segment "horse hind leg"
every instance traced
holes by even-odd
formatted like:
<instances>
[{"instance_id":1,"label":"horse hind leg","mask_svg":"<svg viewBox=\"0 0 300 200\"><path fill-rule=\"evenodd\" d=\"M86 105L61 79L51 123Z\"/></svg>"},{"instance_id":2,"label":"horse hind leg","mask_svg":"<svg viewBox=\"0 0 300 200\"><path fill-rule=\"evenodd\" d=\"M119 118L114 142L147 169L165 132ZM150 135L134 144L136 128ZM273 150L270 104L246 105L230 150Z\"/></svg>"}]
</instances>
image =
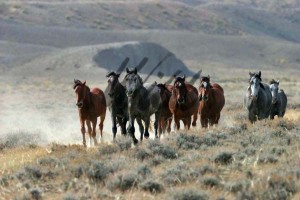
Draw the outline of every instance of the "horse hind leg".
<instances>
[{"instance_id":1,"label":"horse hind leg","mask_svg":"<svg viewBox=\"0 0 300 200\"><path fill-rule=\"evenodd\" d=\"M102 139L103 135L103 126L105 118L105 113L101 115L100 118L99 128L100 130L100 134L99 143Z\"/></svg>"},{"instance_id":2,"label":"horse hind leg","mask_svg":"<svg viewBox=\"0 0 300 200\"><path fill-rule=\"evenodd\" d=\"M161 116L161 111L160 110L156 112L155 115L154 130L155 128L155 138L158 138L160 138L160 134L159 133L159 137L158 136L158 124L160 120ZM163 122L163 127L165 130L165 124L164 126L165 122Z\"/></svg>"},{"instance_id":3,"label":"horse hind leg","mask_svg":"<svg viewBox=\"0 0 300 200\"><path fill-rule=\"evenodd\" d=\"M169 120L168 118L167 128L167 132L170 133L171 131L171 126L172 118L170 118Z\"/></svg>"}]
</instances>

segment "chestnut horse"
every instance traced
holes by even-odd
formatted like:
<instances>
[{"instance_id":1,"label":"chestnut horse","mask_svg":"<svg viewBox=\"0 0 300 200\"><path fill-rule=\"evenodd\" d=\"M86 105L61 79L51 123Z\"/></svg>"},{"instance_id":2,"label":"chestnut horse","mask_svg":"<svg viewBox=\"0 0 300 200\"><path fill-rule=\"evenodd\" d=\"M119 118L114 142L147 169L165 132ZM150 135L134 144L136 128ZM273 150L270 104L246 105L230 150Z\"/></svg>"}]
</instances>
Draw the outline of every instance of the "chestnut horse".
<instances>
[{"instance_id":1,"label":"chestnut horse","mask_svg":"<svg viewBox=\"0 0 300 200\"><path fill-rule=\"evenodd\" d=\"M218 124L218 122L220 118L220 113L225 103L224 91L223 89L219 84L215 83L211 84L210 81L210 77L208 76L206 77L201 77L200 81L199 94L199 100L200 102L198 111L199 111L200 116L201 126L206 128L208 127L208 123L211 125Z\"/></svg>"},{"instance_id":2,"label":"chestnut horse","mask_svg":"<svg viewBox=\"0 0 300 200\"><path fill-rule=\"evenodd\" d=\"M198 107L199 103L198 98L198 94L197 89L193 86L187 83L185 83L185 76L181 77L176 77L175 81L173 86L172 95L169 102L169 106L170 110L173 115L175 123L177 130L179 130L180 126L180 120L182 120L184 124L185 128L190 129L191 121L191 117L193 114L193 120L192 125L196 126L197 117L198 113Z\"/></svg>"},{"instance_id":3,"label":"chestnut horse","mask_svg":"<svg viewBox=\"0 0 300 200\"><path fill-rule=\"evenodd\" d=\"M99 125L101 137L102 138L103 127L103 123L105 119L106 111L106 100L103 91L98 88L91 89L86 85L86 81L82 83L80 80L74 80L74 84L73 89L75 90L76 96L77 101L76 104L78 108L79 116L81 127L81 131L83 138L83 144L86 148L85 129L85 122L87 126L90 139L90 146L91 144L91 137L93 137L94 143L94 145L97 145L96 132L97 117L101 116L100 117L100 123ZM91 124L92 122L92 126L91 128Z\"/></svg>"},{"instance_id":4,"label":"chestnut horse","mask_svg":"<svg viewBox=\"0 0 300 200\"><path fill-rule=\"evenodd\" d=\"M158 124L159 132L159 138L163 132L164 134L167 126L167 131L169 134L171 130L172 114L169 107L169 101L171 97L172 93L173 87L172 85L160 84L156 85L158 86L160 90L160 94L162 101L162 109L161 116L160 120Z\"/></svg>"}]
</instances>

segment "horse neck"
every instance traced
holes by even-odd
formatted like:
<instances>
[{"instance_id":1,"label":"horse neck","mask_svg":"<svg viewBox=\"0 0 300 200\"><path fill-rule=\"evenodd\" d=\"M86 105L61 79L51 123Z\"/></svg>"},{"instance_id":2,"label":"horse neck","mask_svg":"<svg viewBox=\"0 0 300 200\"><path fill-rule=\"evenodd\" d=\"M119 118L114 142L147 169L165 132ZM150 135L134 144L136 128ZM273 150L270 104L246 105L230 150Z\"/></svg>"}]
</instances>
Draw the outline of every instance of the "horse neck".
<instances>
[{"instance_id":1,"label":"horse neck","mask_svg":"<svg viewBox=\"0 0 300 200\"><path fill-rule=\"evenodd\" d=\"M85 99L83 101L85 106L86 105L88 105L83 107L86 109L87 109L91 108L92 104L92 99L91 101L92 97L92 93L88 90L87 86L86 89Z\"/></svg>"}]
</instances>

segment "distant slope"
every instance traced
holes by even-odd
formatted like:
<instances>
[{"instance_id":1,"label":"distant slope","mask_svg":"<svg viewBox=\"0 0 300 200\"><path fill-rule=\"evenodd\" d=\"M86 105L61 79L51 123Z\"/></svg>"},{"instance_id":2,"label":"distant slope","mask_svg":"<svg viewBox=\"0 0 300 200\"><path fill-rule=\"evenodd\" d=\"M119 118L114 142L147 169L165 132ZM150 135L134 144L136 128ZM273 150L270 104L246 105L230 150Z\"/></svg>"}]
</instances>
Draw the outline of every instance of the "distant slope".
<instances>
[{"instance_id":1,"label":"distant slope","mask_svg":"<svg viewBox=\"0 0 300 200\"><path fill-rule=\"evenodd\" d=\"M39 57L21 67L17 67L10 72L13 74L28 77L50 77L61 78L63 79L69 77L80 77L87 78L91 76L95 79L103 79L106 71L117 70L118 67L127 56L131 59L127 67L135 67L146 56L148 60L145 65L140 71L141 74L149 74L154 68L166 55L170 54L170 56L162 63L158 69L154 71L153 75L157 75L158 72L162 73L167 76L172 76L177 71L181 71L181 73L190 76L194 73L188 69L181 60L180 60L172 53L165 48L155 43L131 42L127 42L123 43L117 43L80 47L67 48L67 49L56 51L44 56Z\"/></svg>"},{"instance_id":2,"label":"distant slope","mask_svg":"<svg viewBox=\"0 0 300 200\"><path fill-rule=\"evenodd\" d=\"M40 2L36 1L17 2L13 1L0 4L0 20L15 23L31 25L37 25L61 27L88 29L113 30L123 30L142 29L147 30L151 29L172 30L178 30L201 31L206 33L223 34L238 34L238 30L230 26L226 19L219 17L208 10L200 10L188 5L172 1L109 1L45 1Z\"/></svg>"}]
</instances>

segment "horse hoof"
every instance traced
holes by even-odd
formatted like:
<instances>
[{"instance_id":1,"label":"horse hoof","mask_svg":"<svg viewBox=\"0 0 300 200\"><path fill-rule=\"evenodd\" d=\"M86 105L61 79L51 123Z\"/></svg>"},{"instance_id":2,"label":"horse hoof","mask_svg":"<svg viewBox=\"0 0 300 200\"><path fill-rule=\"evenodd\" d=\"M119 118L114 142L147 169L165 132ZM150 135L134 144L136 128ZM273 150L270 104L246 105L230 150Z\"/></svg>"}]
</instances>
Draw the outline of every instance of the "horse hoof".
<instances>
[{"instance_id":1,"label":"horse hoof","mask_svg":"<svg viewBox=\"0 0 300 200\"><path fill-rule=\"evenodd\" d=\"M144 136L147 140L149 137L149 133L145 133Z\"/></svg>"},{"instance_id":2,"label":"horse hoof","mask_svg":"<svg viewBox=\"0 0 300 200\"><path fill-rule=\"evenodd\" d=\"M193 121L192 126L196 126L196 122L194 122Z\"/></svg>"},{"instance_id":3,"label":"horse hoof","mask_svg":"<svg viewBox=\"0 0 300 200\"><path fill-rule=\"evenodd\" d=\"M134 145L137 145L138 144L138 140L136 139L133 140Z\"/></svg>"}]
</instances>

